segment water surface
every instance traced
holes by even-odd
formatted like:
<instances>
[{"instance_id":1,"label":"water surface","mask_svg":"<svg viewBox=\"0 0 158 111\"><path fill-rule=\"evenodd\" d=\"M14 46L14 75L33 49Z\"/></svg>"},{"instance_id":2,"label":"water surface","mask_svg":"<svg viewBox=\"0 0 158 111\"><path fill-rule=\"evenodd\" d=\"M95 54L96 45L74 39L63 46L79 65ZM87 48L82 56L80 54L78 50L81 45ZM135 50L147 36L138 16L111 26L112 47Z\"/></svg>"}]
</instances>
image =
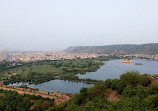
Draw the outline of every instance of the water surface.
<instances>
[{"instance_id":1,"label":"water surface","mask_svg":"<svg viewBox=\"0 0 158 111\"><path fill-rule=\"evenodd\" d=\"M47 82L46 82L34 85L35 84L30 85L27 83L21 83L23 82L17 83L9 84L9 86L15 86L28 85L28 87L33 88L38 88L39 90L43 90L47 91L45 90L57 92L70 93L76 93L80 92L80 89L84 87L88 87L93 86L93 84L89 84L81 82L63 81L65 80L52 80Z\"/></svg>"},{"instance_id":2,"label":"water surface","mask_svg":"<svg viewBox=\"0 0 158 111\"><path fill-rule=\"evenodd\" d=\"M95 72L87 72L86 74L82 75L78 74L79 78L89 78L98 80L102 80L118 78L120 77L120 75L128 71L134 70L138 71L142 74L146 73L151 74L158 74L158 61L154 61L140 60L134 60L133 63L129 64L121 63L121 60L110 60L112 61L107 61L106 60L105 65L101 66L102 67ZM80 89L84 87L89 87L93 86L93 84L89 84L81 82L76 82L60 80L52 80L50 81L35 85L30 85L27 83L16 83L8 85L10 86L19 86L23 84L25 84L32 88L37 88L41 90L47 90L57 92L72 93L76 93L80 92ZM144 65L135 65L135 63L141 63Z\"/></svg>"},{"instance_id":3,"label":"water surface","mask_svg":"<svg viewBox=\"0 0 158 111\"><path fill-rule=\"evenodd\" d=\"M151 74L158 74L158 61L141 60L133 60L133 63L129 64L125 63L121 63L121 60L110 60L112 61L107 61L106 60L105 65L101 66L102 67L95 72L87 72L86 74L82 75L78 74L79 78L87 78L99 80L103 80L110 79L119 78L121 74L125 73L125 72L133 70L138 71L142 74L146 73ZM135 63L141 63L144 65L135 65Z\"/></svg>"}]
</instances>

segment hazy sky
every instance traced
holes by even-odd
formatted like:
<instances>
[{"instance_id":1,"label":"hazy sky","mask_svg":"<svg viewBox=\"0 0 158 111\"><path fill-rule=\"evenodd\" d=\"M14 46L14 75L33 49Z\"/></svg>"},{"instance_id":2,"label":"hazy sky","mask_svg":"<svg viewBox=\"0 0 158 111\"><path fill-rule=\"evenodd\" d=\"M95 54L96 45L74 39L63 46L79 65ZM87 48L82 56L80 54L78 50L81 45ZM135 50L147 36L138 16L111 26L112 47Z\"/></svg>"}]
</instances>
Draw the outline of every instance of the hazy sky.
<instances>
[{"instance_id":1,"label":"hazy sky","mask_svg":"<svg viewBox=\"0 0 158 111\"><path fill-rule=\"evenodd\" d=\"M102 45L132 43L136 44L147 43L158 43L158 0L0 0L0 50L61 50L65 49L70 46L87 46Z\"/></svg>"}]
</instances>

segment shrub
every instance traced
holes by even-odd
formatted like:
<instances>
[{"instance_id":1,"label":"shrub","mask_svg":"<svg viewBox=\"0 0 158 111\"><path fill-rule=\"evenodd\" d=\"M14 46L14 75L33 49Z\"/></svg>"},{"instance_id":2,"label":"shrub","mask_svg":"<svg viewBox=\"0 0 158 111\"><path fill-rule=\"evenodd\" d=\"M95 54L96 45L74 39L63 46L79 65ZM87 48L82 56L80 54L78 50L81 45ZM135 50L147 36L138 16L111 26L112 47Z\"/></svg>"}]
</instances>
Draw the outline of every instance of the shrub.
<instances>
[{"instance_id":1,"label":"shrub","mask_svg":"<svg viewBox=\"0 0 158 111\"><path fill-rule=\"evenodd\" d=\"M145 101L147 103L147 107L152 108L150 109L156 108L157 111L158 109L158 94L154 95L151 95L146 98Z\"/></svg>"},{"instance_id":2,"label":"shrub","mask_svg":"<svg viewBox=\"0 0 158 111\"><path fill-rule=\"evenodd\" d=\"M105 83L106 87L109 88L111 87L112 81L111 79L107 79L104 83Z\"/></svg>"},{"instance_id":3,"label":"shrub","mask_svg":"<svg viewBox=\"0 0 158 111\"><path fill-rule=\"evenodd\" d=\"M127 72L122 75L121 75L120 79L121 81L125 86L130 85L135 86L139 85L148 86L146 85L150 84L150 80L147 78L139 74L141 73L134 71L129 71L131 72Z\"/></svg>"},{"instance_id":4,"label":"shrub","mask_svg":"<svg viewBox=\"0 0 158 111\"><path fill-rule=\"evenodd\" d=\"M90 100L91 100L98 96L100 97L104 97L104 95L106 91L107 88L105 84L103 82L101 83L97 83L94 87L90 87L88 90L88 95Z\"/></svg>"},{"instance_id":5,"label":"shrub","mask_svg":"<svg viewBox=\"0 0 158 111\"><path fill-rule=\"evenodd\" d=\"M149 89L149 93L152 94L157 94L158 92L158 85L152 85Z\"/></svg>"}]
</instances>

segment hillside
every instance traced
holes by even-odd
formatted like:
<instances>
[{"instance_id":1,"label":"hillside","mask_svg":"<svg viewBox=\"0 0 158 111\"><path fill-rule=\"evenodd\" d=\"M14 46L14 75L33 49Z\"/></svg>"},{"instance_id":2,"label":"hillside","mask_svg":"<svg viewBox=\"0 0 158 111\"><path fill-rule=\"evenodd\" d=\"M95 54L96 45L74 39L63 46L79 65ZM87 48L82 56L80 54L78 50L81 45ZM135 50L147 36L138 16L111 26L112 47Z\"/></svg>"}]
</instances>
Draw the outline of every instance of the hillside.
<instances>
[{"instance_id":1,"label":"hillside","mask_svg":"<svg viewBox=\"0 0 158 111\"><path fill-rule=\"evenodd\" d=\"M121 75L119 79L107 79L106 81L97 83L93 86L89 88L82 88L79 93L74 95L67 101L59 105L54 105L54 99L44 98L38 95L39 96L24 94L18 94L17 92L13 91L8 91L5 89L0 89L0 111L157 111L158 109L158 79L157 75L151 76L146 74L142 75L141 76L139 72L131 71L132 72L127 72Z\"/></svg>"},{"instance_id":2,"label":"hillside","mask_svg":"<svg viewBox=\"0 0 158 111\"><path fill-rule=\"evenodd\" d=\"M48 111L157 111L158 109L158 84L153 81L157 81L157 79L147 75L141 75L137 72L128 72L122 75L121 75L120 79L109 79L103 82L98 83L94 86L89 88L85 88L81 89L80 93L75 95L68 101L58 106L50 108Z\"/></svg>"},{"instance_id":3,"label":"hillside","mask_svg":"<svg viewBox=\"0 0 158 111\"><path fill-rule=\"evenodd\" d=\"M54 99L44 98L42 96L38 95L38 96L26 94L20 94L15 91L7 90L0 89L0 111L43 111L47 110L50 107L54 107Z\"/></svg>"},{"instance_id":4,"label":"hillside","mask_svg":"<svg viewBox=\"0 0 158 111\"><path fill-rule=\"evenodd\" d=\"M70 47L65 50L65 52L72 53L90 53L105 54L149 54L153 55L154 54L158 54L158 43L152 43L148 44L140 44L142 45L128 44L115 45L99 46L78 46Z\"/></svg>"}]
</instances>

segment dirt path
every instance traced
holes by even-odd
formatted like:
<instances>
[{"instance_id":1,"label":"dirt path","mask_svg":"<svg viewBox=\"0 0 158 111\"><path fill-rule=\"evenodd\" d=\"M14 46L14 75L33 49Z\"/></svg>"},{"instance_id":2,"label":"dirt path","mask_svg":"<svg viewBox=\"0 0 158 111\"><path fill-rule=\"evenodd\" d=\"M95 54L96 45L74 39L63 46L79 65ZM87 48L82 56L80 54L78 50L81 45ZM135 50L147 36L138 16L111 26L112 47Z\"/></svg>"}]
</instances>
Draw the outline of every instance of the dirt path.
<instances>
[{"instance_id":1,"label":"dirt path","mask_svg":"<svg viewBox=\"0 0 158 111\"><path fill-rule=\"evenodd\" d=\"M51 99L56 98L56 97L49 95L40 94L26 91L23 91L15 89L3 87L0 87L0 89L7 90L15 91L19 93L20 94L27 94L34 95L38 96L39 95L45 98L50 98Z\"/></svg>"},{"instance_id":2,"label":"dirt path","mask_svg":"<svg viewBox=\"0 0 158 111\"><path fill-rule=\"evenodd\" d=\"M0 89L7 90L16 91L18 93L23 95L24 94L34 95L38 96L39 95L43 97L44 98L56 99L55 100L55 104L58 105L59 105L63 102L64 102L70 98L69 96L58 94L51 95L38 93L34 92L25 91L17 89L6 87L1 87L0 85Z\"/></svg>"}]
</instances>

